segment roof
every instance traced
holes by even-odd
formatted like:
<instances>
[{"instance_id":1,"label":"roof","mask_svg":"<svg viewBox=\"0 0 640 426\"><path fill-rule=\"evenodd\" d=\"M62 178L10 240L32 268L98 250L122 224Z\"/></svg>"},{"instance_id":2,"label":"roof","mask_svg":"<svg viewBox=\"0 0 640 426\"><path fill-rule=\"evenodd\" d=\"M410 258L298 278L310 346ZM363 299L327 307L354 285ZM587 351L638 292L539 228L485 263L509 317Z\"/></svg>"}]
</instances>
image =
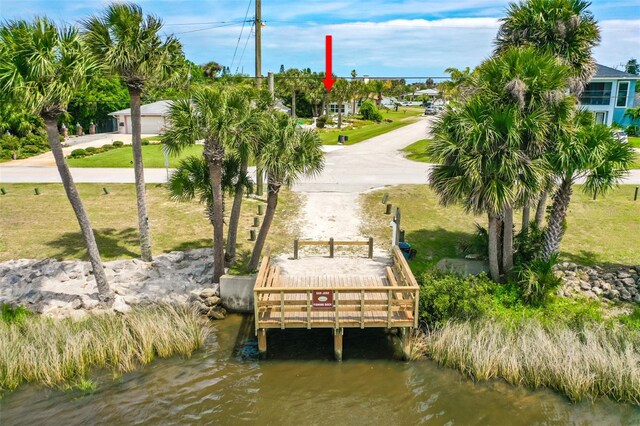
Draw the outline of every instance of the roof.
<instances>
[{"instance_id":1,"label":"roof","mask_svg":"<svg viewBox=\"0 0 640 426\"><path fill-rule=\"evenodd\" d=\"M419 90L415 92L418 95L427 95L434 96L439 94L439 91L434 89L422 89L424 90Z\"/></svg>"},{"instance_id":2,"label":"roof","mask_svg":"<svg viewBox=\"0 0 640 426\"><path fill-rule=\"evenodd\" d=\"M146 115L163 116L167 115L170 103L171 102L167 100L163 100L148 104L146 104L141 106L141 115ZM126 109L109 113L109 115L131 115L131 108Z\"/></svg>"},{"instance_id":3,"label":"roof","mask_svg":"<svg viewBox=\"0 0 640 426\"><path fill-rule=\"evenodd\" d=\"M592 79L640 79L640 76L617 70L600 64L596 64L596 72Z\"/></svg>"}]
</instances>

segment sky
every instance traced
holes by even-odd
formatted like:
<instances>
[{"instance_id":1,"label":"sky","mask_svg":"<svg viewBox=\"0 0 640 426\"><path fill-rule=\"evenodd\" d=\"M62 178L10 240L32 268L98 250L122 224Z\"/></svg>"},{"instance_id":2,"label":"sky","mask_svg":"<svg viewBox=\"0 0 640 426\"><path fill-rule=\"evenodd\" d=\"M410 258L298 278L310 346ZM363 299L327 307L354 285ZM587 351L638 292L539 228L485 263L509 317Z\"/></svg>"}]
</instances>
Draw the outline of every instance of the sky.
<instances>
[{"instance_id":1,"label":"sky","mask_svg":"<svg viewBox=\"0 0 640 426\"><path fill-rule=\"evenodd\" d=\"M443 77L447 67L474 67L491 54L500 19L508 6L508 1L482 0L262 0L262 73L279 70L280 66L324 70L325 35L332 34L334 73L340 76L349 76L353 68L360 75L380 77ZM251 21L254 16L255 0L138 0L144 11L163 18L165 32L174 34L182 41L187 58L199 64L214 60L236 71L254 74L254 44L251 22L242 23L245 19ZM593 0L590 8L601 28L601 43L593 52L598 63L618 68L630 58L640 59L640 0ZM4 20L46 15L59 23L75 24L89 15L99 13L108 1L101 0L0 0L0 18Z\"/></svg>"}]
</instances>

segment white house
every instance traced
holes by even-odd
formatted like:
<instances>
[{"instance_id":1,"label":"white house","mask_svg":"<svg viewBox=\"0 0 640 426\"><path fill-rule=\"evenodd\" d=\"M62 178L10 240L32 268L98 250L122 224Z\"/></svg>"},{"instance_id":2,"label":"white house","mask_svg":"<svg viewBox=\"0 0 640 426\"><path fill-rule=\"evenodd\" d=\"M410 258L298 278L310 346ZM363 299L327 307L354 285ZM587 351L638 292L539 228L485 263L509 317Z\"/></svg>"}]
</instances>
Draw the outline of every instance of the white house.
<instances>
[{"instance_id":1,"label":"white house","mask_svg":"<svg viewBox=\"0 0 640 426\"><path fill-rule=\"evenodd\" d=\"M165 129L169 106L169 101L163 100L141 106L141 134L159 134ZM132 133L131 110L129 108L123 110L110 113L109 115L114 116L117 121L118 133L127 134Z\"/></svg>"},{"instance_id":2,"label":"white house","mask_svg":"<svg viewBox=\"0 0 640 426\"><path fill-rule=\"evenodd\" d=\"M638 76L597 64L596 74L586 86L580 97L580 103L582 107L592 112L598 124L605 124L610 126L614 121L623 126L623 127L631 123L629 118L624 116L626 109L636 106L634 100L635 87L639 78Z\"/></svg>"}]
</instances>

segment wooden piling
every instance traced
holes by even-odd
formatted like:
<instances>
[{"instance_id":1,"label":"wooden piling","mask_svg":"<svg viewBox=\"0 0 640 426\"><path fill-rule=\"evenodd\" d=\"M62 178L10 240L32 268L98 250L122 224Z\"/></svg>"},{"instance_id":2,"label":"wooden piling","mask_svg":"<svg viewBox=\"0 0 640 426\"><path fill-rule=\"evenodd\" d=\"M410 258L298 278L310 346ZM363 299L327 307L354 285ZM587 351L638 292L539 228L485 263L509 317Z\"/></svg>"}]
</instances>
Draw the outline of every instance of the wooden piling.
<instances>
[{"instance_id":1,"label":"wooden piling","mask_svg":"<svg viewBox=\"0 0 640 426\"><path fill-rule=\"evenodd\" d=\"M382 200L382 204L387 204L388 198L389 197L388 193L385 193L383 196Z\"/></svg>"},{"instance_id":2,"label":"wooden piling","mask_svg":"<svg viewBox=\"0 0 640 426\"><path fill-rule=\"evenodd\" d=\"M258 216L264 215L263 214L263 207L265 207L261 204L260 203L257 207L257 212Z\"/></svg>"},{"instance_id":3,"label":"wooden piling","mask_svg":"<svg viewBox=\"0 0 640 426\"><path fill-rule=\"evenodd\" d=\"M330 254L329 252L329 257L332 258L334 257L334 239L332 236L329 241L329 248Z\"/></svg>"},{"instance_id":4,"label":"wooden piling","mask_svg":"<svg viewBox=\"0 0 640 426\"><path fill-rule=\"evenodd\" d=\"M342 328L336 328L338 329L333 329L334 337L334 351L335 359L338 361L342 361L343 345L343 335L344 329Z\"/></svg>"},{"instance_id":5,"label":"wooden piling","mask_svg":"<svg viewBox=\"0 0 640 426\"><path fill-rule=\"evenodd\" d=\"M386 206L385 214L389 215L390 214L391 214L392 209L392 205L391 203L387 203Z\"/></svg>"},{"instance_id":6,"label":"wooden piling","mask_svg":"<svg viewBox=\"0 0 640 426\"><path fill-rule=\"evenodd\" d=\"M297 239L294 239L294 259L298 260L299 243L299 239L295 238Z\"/></svg>"},{"instance_id":7,"label":"wooden piling","mask_svg":"<svg viewBox=\"0 0 640 426\"><path fill-rule=\"evenodd\" d=\"M259 218L258 216L254 216L253 221L253 225L254 227L258 227L259 225Z\"/></svg>"},{"instance_id":8,"label":"wooden piling","mask_svg":"<svg viewBox=\"0 0 640 426\"><path fill-rule=\"evenodd\" d=\"M637 201L639 189L639 187L636 187L635 190L634 197L634 201Z\"/></svg>"},{"instance_id":9,"label":"wooden piling","mask_svg":"<svg viewBox=\"0 0 640 426\"><path fill-rule=\"evenodd\" d=\"M251 241L255 241L256 239L256 231L255 229L251 229L250 232L250 236L249 240Z\"/></svg>"},{"instance_id":10,"label":"wooden piling","mask_svg":"<svg viewBox=\"0 0 640 426\"><path fill-rule=\"evenodd\" d=\"M411 333L409 328L398 328L399 332L399 336L401 347L403 354L403 361L410 361L410 351L411 353L410 344L410 339Z\"/></svg>"},{"instance_id":11,"label":"wooden piling","mask_svg":"<svg viewBox=\"0 0 640 426\"><path fill-rule=\"evenodd\" d=\"M259 354L262 355L266 354L267 350L267 344L266 329L259 329L257 333L258 339L258 346Z\"/></svg>"},{"instance_id":12,"label":"wooden piling","mask_svg":"<svg viewBox=\"0 0 640 426\"><path fill-rule=\"evenodd\" d=\"M368 258L372 259L373 257L373 238L371 237L369 237L368 242Z\"/></svg>"}]
</instances>

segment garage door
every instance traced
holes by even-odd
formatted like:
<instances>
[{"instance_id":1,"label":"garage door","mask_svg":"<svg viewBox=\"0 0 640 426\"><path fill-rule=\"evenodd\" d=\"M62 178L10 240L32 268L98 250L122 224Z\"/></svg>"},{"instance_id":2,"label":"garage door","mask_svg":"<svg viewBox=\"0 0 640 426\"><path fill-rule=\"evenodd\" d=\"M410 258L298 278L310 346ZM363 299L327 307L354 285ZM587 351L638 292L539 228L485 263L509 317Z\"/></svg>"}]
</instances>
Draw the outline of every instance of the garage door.
<instances>
[{"instance_id":1,"label":"garage door","mask_svg":"<svg viewBox=\"0 0 640 426\"><path fill-rule=\"evenodd\" d=\"M160 133L164 126L164 118L161 116L141 116L141 134L156 134Z\"/></svg>"}]
</instances>

